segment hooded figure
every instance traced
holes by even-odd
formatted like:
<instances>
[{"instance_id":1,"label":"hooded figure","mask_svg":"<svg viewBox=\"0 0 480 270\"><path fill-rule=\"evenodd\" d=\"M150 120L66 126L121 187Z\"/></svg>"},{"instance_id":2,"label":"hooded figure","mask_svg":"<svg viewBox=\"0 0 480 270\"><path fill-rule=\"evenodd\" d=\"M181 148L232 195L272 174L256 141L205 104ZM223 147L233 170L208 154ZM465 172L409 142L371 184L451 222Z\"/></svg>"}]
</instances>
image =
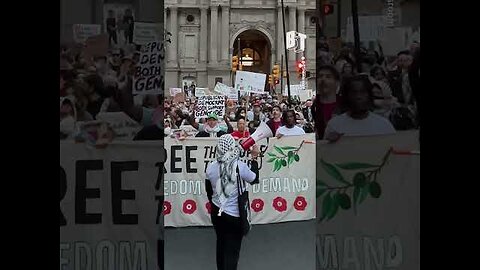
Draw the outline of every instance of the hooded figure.
<instances>
[{"instance_id":1,"label":"hooded figure","mask_svg":"<svg viewBox=\"0 0 480 270\"><path fill-rule=\"evenodd\" d=\"M66 97L60 97L60 139L64 139L71 136L75 130L76 119L76 112L74 99L71 95Z\"/></svg>"},{"instance_id":2,"label":"hooded figure","mask_svg":"<svg viewBox=\"0 0 480 270\"><path fill-rule=\"evenodd\" d=\"M227 200L232 194L235 190L236 193L236 182L237 178L236 167L240 153L240 151L236 144L235 139L229 134L220 136L216 149L217 159L220 169L220 180L218 184L217 182L215 195L213 199L218 201L220 205L219 216L223 210L223 209Z\"/></svg>"},{"instance_id":3,"label":"hooded figure","mask_svg":"<svg viewBox=\"0 0 480 270\"><path fill-rule=\"evenodd\" d=\"M217 269L225 269L232 270L237 269L243 235L241 228L241 222L239 217L237 181L237 168L241 179L252 184L258 182L258 163L252 159L252 168L249 168L247 164L239 160L240 151L233 137L229 133L219 137L217 145L216 156L216 160L208 165L206 170L207 186L207 195L212 192L211 201L211 219L217 236L216 255Z\"/></svg>"}]
</instances>

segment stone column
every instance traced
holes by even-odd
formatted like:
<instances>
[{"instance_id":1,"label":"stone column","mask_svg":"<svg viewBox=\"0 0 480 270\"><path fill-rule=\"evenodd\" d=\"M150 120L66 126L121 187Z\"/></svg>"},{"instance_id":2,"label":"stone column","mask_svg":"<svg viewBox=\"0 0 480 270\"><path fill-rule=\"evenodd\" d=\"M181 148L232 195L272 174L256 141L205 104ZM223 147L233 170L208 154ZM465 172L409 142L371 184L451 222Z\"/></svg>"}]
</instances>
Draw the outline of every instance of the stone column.
<instances>
[{"instance_id":1,"label":"stone column","mask_svg":"<svg viewBox=\"0 0 480 270\"><path fill-rule=\"evenodd\" d=\"M200 52L199 54L201 63L206 63L207 61L208 35L208 22L207 11L208 13L207 7L201 7L200 10L201 10L200 23Z\"/></svg>"},{"instance_id":2,"label":"stone column","mask_svg":"<svg viewBox=\"0 0 480 270\"><path fill-rule=\"evenodd\" d=\"M167 44L168 48L168 62L172 65L176 66L177 60L177 52L178 28L178 22L177 11L178 13L177 7L173 7L168 8L170 9L170 33L172 34L170 37L171 43Z\"/></svg>"},{"instance_id":3,"label":"stone column","mask_svg":"<svg viewBox=\"0 0 480 270\"><path fill-rule=\"evenodd\" d=\"M228 63L229 61L229 39L230 41L229 32L229 7L227 6L222 6L222 36L221 45L222 43L221 50L221 56L222 62L224 62Z\"/></svg>"},{"instance_id":4,"label":"stone column","mask_svg":"<svg viewBox=\"0 0 480 270\"><path fill-rule=\"evenodd\" d=\"M210 35L210 63L212 64L216 64L218 59L217 56L218 50L217 52L217 47L218 41L217 37L218 11L218 7L214 6L213 6L209 9L211 9L211 19L210 26L211 24Z\"/></svg>"}]
</instances>

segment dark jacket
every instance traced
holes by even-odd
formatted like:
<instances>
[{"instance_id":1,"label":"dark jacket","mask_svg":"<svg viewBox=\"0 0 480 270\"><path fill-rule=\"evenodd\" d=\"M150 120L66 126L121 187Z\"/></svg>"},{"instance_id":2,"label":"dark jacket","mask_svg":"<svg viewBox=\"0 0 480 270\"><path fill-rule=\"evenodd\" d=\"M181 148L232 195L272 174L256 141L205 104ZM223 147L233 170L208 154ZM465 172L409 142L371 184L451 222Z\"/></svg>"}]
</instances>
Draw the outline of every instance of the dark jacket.
<instances>
[{"instance_id":1,"label":"dark jacket","mask_svg":"<svg viewBox=\"0 0 480 270\"><path fill-rule=\"evenodd\" d=\"M210 134L209 133L205 131L200 131L202 132L197 133L195 137L210 137ZM227 134L227 133L221 130L216 133L216 137L219 137L225 134Z\"/></svg>"},{"instance_id":2,"label":"dark jacket","mask_svg":"<svg viewBox=\"0 0 480 270\"><path fill-rule=\"evenodd\" d=\"M308 112L308 108L304 108L302 109L302 113L304 117L304 119L308 122L314 122L315 115L314 112L314 106L312 106L310 107L311 111L311 118L309 118Z\"/></svg>"}]
</instances>

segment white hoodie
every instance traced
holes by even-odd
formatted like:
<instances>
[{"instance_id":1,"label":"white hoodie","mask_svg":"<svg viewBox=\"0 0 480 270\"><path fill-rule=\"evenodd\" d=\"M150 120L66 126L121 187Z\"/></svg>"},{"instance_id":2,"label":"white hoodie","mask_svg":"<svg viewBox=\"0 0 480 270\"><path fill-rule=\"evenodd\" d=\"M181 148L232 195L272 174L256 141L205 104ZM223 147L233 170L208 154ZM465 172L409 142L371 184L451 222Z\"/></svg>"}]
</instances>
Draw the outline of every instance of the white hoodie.
<instances>
[{"instance_id":1,"label":"white hoodie","mask_svg":"<svg viewBox=\"0 0 480 270\"><path fill-rule=\"evenodd\" d=\"M74 99L71 95L66 97L60 97L60 109L62 105L67 100L71 102L73 109L73 116L69 115L61 119L60 120L60 132L66 134L70 137L73 133L75 131L76 117L76 111Z\"/></svg>"}]
</instances>

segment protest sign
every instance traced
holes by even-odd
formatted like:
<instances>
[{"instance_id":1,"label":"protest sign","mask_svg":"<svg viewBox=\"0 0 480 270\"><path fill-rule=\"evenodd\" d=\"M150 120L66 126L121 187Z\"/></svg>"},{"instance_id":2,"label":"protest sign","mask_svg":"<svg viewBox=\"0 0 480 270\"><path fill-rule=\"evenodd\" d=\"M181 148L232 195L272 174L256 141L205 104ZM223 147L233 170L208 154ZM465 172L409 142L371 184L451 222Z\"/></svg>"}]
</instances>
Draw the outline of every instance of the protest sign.
<instances>
[{"instance_id":1,"label":"protest sign","mask_svg":"<svg viewBox=\"0 0 480 270\"><path fill-rule=\"evenodd\" d=\"M96 115L96 119L103 121L108 123L113 130L115 134L115 140L123 139L126 140L132 140L138 132L141 130L142 126L123 112L102 112Z\"/></svg>"},{"instance_id":2,"label":"protest sign","mask_svg":"<svg viewBox=\"0 0 480 270\"><path fill-rule=\"evenodd\" d=\"M260 177L259 184L252 185L246 184L250 194L252 224L263 224L315 219L315 170L309 169L315 167L315 149L312 145L316 136L312 133L301 136L284 137L279 140L271 138L268 143L265 139L257 144L264 157L259 157ZM215 150L217 139L203 138L188 139L181 141L168 138L164 141L167 152L165 183L164 221L166 226L180 227L189 226L211 226L209 211L211 209L205 192L205 171L208 164L215 160ZM240 156L244 161L250 158L251 154L242 150Z\"/></svg>"},{"instance_id":3,"label":"protest sign","mask_svg":"<svg viewBox=\"0 0 480 270\"><path fill-rule=\"evenodd\" d=\"M106 56L108 53L109 48L108 41L108 37L105 33L100 35L92 36L88 37L85 43L85 47L84 50L86 57L86 58L93 57L102 56Z\"/></svg>"},{"instance_id":4,"label":"protest sign","mask_svg":"<svg viewBox=\"0 0 480 270\"><path fill-rule=\"evenodd\" d=\"M213 113L214 113L219 117L223 117L225 113L225 96L221 95L216 96L208 95L206 96L202 96L198 97L197 103L195 109L195 118L205 118L208 114Z\"/></svg>"},{"instance_id":5,"label":"protest sign","mask_svg":"<svg viewBox=\"0 0 480 270\"><path fill-rule=\"evenodd\" d=\"M158 142L131 142L113 143L104 149L91 149L82 144L62 140L60 144L60 269L131 269L154 270L161 269L162 250L160 245L163 238L161 231L163 224L162 209L164 188L161 174L163 169L164 153L163 144Z\"/></svg>"},{"instance_id":6,"label":"protest sign","mask_svg":"<svg viewBox=\"0 0 480 270\"><path fill-rule=\"evenodd\" d=\"M226 85L222 83L218 82L215 87L213 91L219 94L225 95L228 99L235 100L235 101L238 100L238 92L232 87Z\"/></svg>"},{"instance_id":7,"label":"protest sign","mask_svg":"<svg viewBox=\"0 0 480 270\"><path fill-rule=\"evenodd\" d=\"M297 84L299 85L290 85L290 92L292 96L294 95L299 96L301 92L303 92L304 91L301 84ZM283 96L288 96L288 87L286 84L283 92Z\"/></svg>"},{"instance_id":8,"label":"protest sign","mask_svg":"<svg viewBox=\"0 0 480 270\"><path fill-rule=\"evenodd\" d=\"M73 38L75 42L80 43L85 43L85 42L89 37L99 35L101 34L101 25L95 24L74 24L73 27Z\"/></svg>"},{"instance_id":9,"label":"protest sign","mask_svg":"<svg viewBox=\"0 0 480 270\"><path fill-rule=\"evenodd\" d=\"M169 88L170 94L173 98L173 102L176 103L185 102L185 95L182 89L180 88Z\"/></svg>"},{"instance_id":10,"label":"protest sign","mask_svg":"<svg viewBox=\"0 0 480 270\"><path fill-rule=\"evenodd\" d=\"M195 96L197 97L206 96L204 95L209 94L209 89L207 88L202 88L196 87L195 90Z\"/></svg>"},{"instance_id":11,"label":"protest sign","mask_svg":"<svg viewBox=\"0 0 480 270\"><path fill-rule=\"evenodd\" d=\"M170 95L173 97L178 93L180 93L184 91L180 88L169 88Z\"/></svg>"},{"instance_id":12,"label":"protest sign","mask_svg":"<svg viewBox=\"0 0 480 270\"><path fill-rule=\"evenodd\" d=\"M164 63L163 63L165 56L164 43L157 41L148 43L142 47L141 55L140 60L136 67L136 71L134 76L133 89L133 94L161 94L164 86L164 75L162 71Z\"/></svg>"},{"instance_id":13,"label":"protest sign","mask_svg":"<svg viewBox=\"0 0 480 270\"><path fill-rule=\"evenodd\" d=\"M306 99L311 99L313 96L313 91L312 89L308 89L304 91L299 91L298 95L300 99L300 101L303 101L301 102L308 100Z\"/></svg>"},{"instance_id":14,"label":"protest sign","mask_svg":"<svg viewBox=\"0 0 480 270\"><path fill-rule=\"evenodd\" d=\"M163 30L163 27L161 23L154 23L138 22L134 22L134 29L133 42L136 44L141 45L160 40L164 39L163 38L162 34Z\"/></svg>"},{"instance_id":15,"label":"protest sign","mask_svg":"<svg viewBox=\"0 0 480 270\"><path fill-rule=\"evenodd\" d=\"M265 94L265 88L266 74L260 73L256 73L244 71L236 71L235 82L235 90L242 92L254 93Z\"/></svg>"},{"instance_id":16,"label":"protest sign","mask_svg":"<svg viewBox=\"0 0 480 270\"><path fill-rule=\"evenodd\" d=\"M177 103L185 102L185 94L183 91L179 93L176 93L173 99L173 102L179 104Z\"/></svg>"},{"instance_id":17,"label":"protest sign","mask_svg":"<svg viewBox=\"0 0 480 270\"><path fill-rule=\"evenodd\" d=\"M398 150L409 152L419 149L418 131L407 131L388 136L346 137L334 144L318 144L318 150L321 154L317 163L317 216L322 220L317 223L317 261L317 269L325 270L330 269L420 269L420 155L399 154Z\"/></svg>"}]
</instances>

